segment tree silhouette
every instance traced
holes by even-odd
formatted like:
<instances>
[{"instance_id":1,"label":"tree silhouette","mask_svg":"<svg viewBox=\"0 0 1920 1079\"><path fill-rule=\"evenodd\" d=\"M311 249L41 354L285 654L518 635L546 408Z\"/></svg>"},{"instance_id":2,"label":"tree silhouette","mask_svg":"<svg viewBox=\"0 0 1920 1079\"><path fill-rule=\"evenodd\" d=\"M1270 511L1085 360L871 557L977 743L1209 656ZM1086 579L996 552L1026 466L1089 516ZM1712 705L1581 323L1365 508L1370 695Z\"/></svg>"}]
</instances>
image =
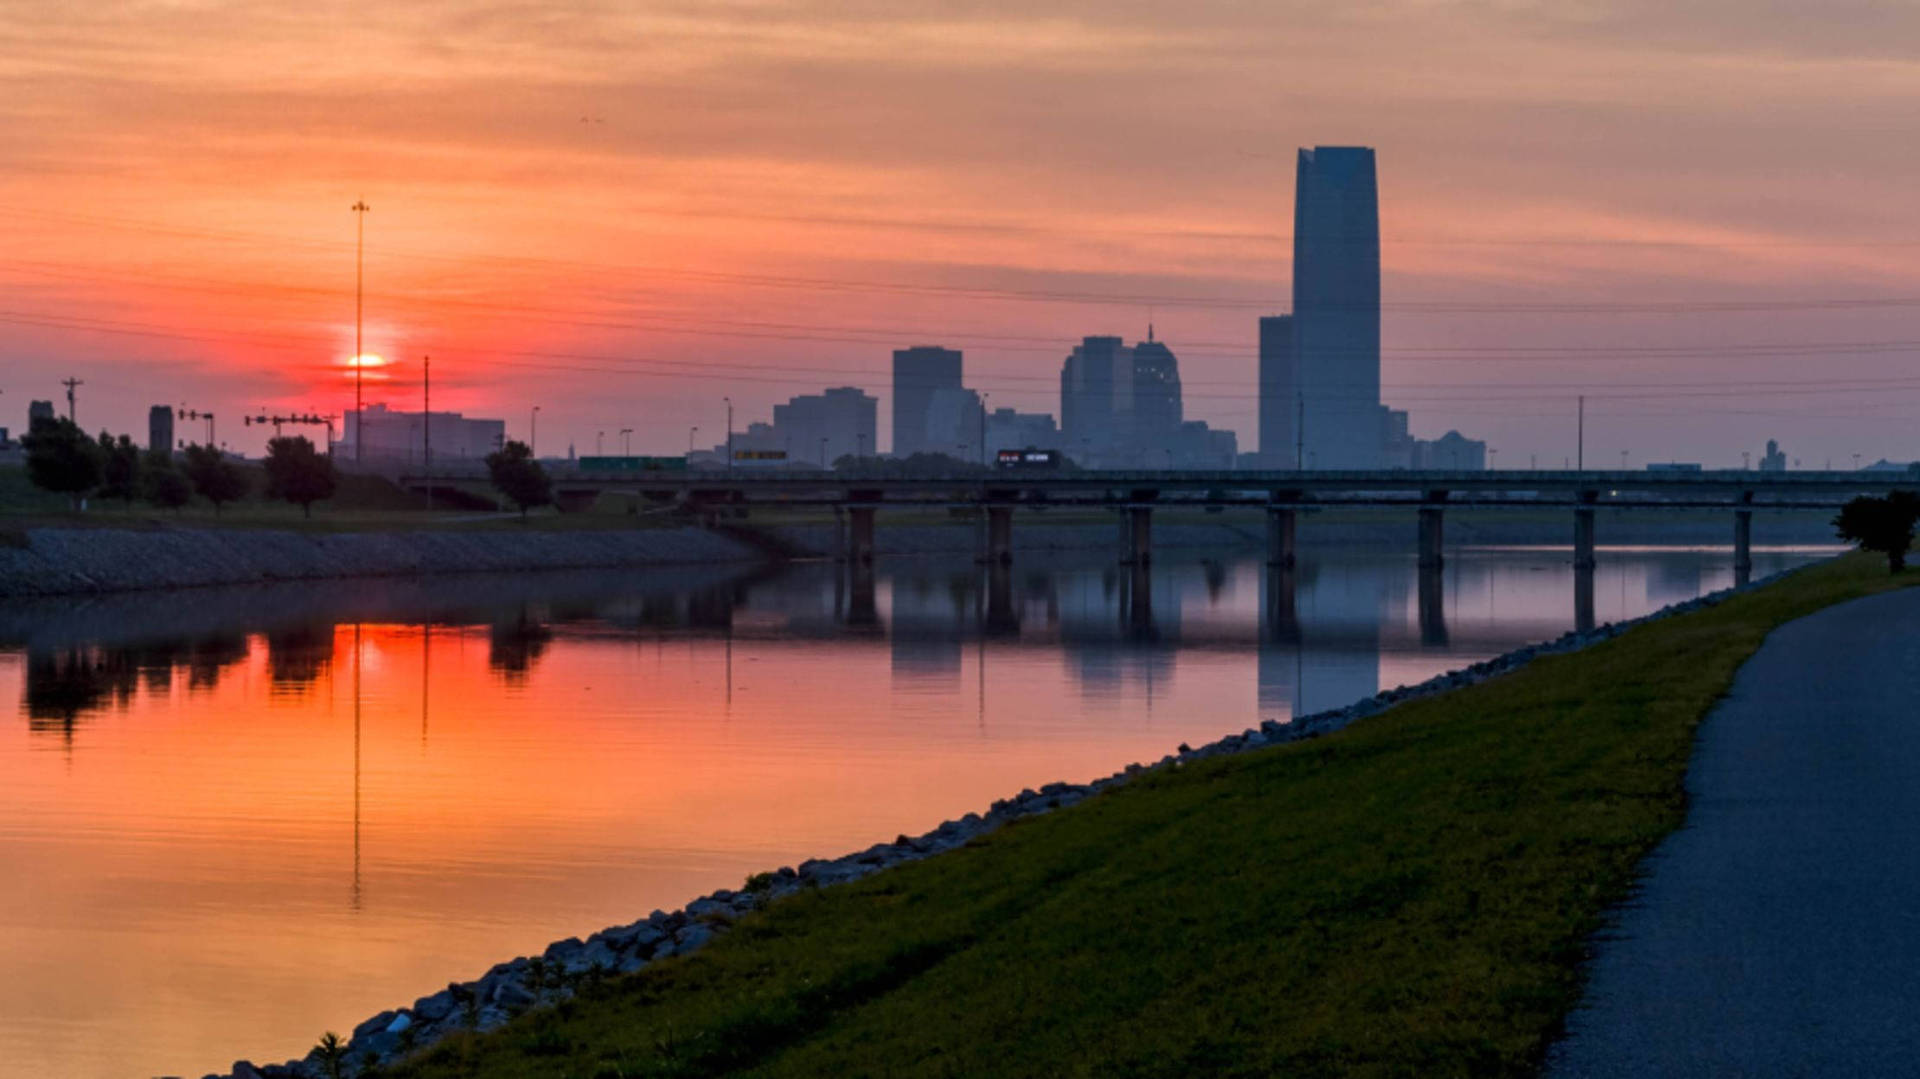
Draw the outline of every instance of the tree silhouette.
<instances>
[{"instance_id":1,"label":"tree silhouette","mask_svg":"<svg viewBox=\"0 0 1920 1079\"><path fill-rule=\"evenodd\" d=\"M1916 522L1920 522L1920 496L1904 491L1895 491L1885 497L1859 496L1847 503L1832 522L1840 538L1857 543L1861 549L1886 553L1891 573L1900 573L1904 568L1906 555L1911 545Z\"/></svg>"},{"instance_id":2,"label":"tree silhouette","mask_svg":"<svg viewBox=\"0 0 1920 1079\"><path fill-rule=\"evenodd\" d=\"M176 510L190 502L193 491L191 483L175 466L170 454L160 451L147 454L140 473L140 493L143 498L157 507Z\"/></svg>"},{"instance_id":3,"label":"tree silhouette","mask_svg":"<svg viewBox=\"0 0 1920 1079\"><path fill-rule=\"evenodd\" d=\"M34 485L48 491L67 495L74 510L80 509L85 495L101 484L104 463L100 445L84 433L70 420L41 418L33 421L29 434L22 438L29 477Z\"/></svg>"},{"instance_id":4,"label":"tree silhouette","mask_svg":"<svg viewBox=\"0 0 1920 1079\"><path fill-rule=\"evenodd\" d=\"M331 458L318 454L313 443L303 436L275 437L268 442L268 455L264 463L269 495L301 505L305 516L311 518L311 503L332 497L338 485L338 474Z\"/></svg>"},{"instance_id":5,"label":"tree silhouette","mask_svg":"<svg viewBox=\"0 0 1920 1079\"><path fill-rule=\"evenodd\" d=\"M518 507L524 520L530 507L546 505L552 502L551 481L544 469L533 457L527 444L509 440L501 450L488 454L485 459L493 486Z\"/></svg>"},{"instance_id":6,"label":"tree silhouette","mask_svg":"<svg viewBox=\"0 0 1920 1079\"><path fill-rule=\"evenodd\" d=\"M195 491L213 503L218 514L224 503L238 500L246 494L247 484L245 474L215 446L189 445L183 453L185 472Z\"/></svg>"},{"instance_id":7,"label":"tree silhouette","mask_svg":"<svg viewBox=\"0 0 1920 1079\"><path fill-rule=\"evenodd\" d=\"M117 498L123 500L129 507L140 492L140 481L143 461L140 450L126 434L117 438L104 431L98 436L103 464L102 479L98 493L101 498Z\"/></svg>"}]
</instances>

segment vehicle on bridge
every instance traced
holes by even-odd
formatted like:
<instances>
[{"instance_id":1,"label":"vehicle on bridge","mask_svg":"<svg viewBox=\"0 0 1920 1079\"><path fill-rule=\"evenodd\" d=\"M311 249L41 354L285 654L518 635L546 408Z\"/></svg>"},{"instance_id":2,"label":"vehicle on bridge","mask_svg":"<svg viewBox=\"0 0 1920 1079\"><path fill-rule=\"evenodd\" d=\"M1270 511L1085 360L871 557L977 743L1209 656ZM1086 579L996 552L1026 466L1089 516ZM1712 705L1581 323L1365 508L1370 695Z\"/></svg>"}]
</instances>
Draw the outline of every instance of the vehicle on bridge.
<instances>
[{"instance_id":1,"label":"vehicle on bridge","mask_svg":"<svg viewBox=\"0 0 1920 1079\"><path fill-rule=\"evenodd\" d=\"M659 456L580 456L577 461L577 468L583 472L656 472L685 473L688 468L688 459L684 456L663 457Z\"/></svg>"},{"instance_id":2,"label":"vehicle on bridge","mask_svg":"<svg viewBox=\"0 0 1920 1079\"><path fill-rule=\"evenodd\" d=\"M996 467L1003 470L1041 470L1061 468L1068 461L1059 450L1045 450L1029 447L1024 449L1003 449L998 451L996 457Z\"/></svg>"}]
</instances>

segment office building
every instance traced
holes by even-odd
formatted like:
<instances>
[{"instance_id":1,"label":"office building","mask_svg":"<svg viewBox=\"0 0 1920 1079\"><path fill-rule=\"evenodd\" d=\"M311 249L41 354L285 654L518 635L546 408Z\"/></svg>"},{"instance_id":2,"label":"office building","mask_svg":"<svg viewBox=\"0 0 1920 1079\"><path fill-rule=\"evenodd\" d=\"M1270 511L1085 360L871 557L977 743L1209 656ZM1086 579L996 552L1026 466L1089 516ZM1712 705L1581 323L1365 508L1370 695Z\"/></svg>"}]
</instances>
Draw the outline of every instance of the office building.
<instances>
[{"instance_id":1,"label":"office building","mask_svg":"<svg viewBox=\"0 0 1920 1079\"><path fill-rule=\"evenodd\" d=\"M989 461L1001 449L1065 449L1060 433L1052 415L1043 413L1023 413L1011 408L1000 408L992 411L986 418L986 447Z\"/></svg>"},{"instance_id":2,"label":"office building","mask_svg":"<svg viewBox=\"0 0 1920 1079\"><path fill-rule=\"evenodd\" d=\"M421 413L390 410L383 403L367 406L363 412L350 410L345 414L341 440L334 446L337 459L358 459L388 463L422 463L426 460L429 440L434 460L481 459L503 446L505 438L505 420L467 418L456 412Z\"/></svg>"},{"instance_id":3,"label":"office building","mask_svg":"<svg viewBox=\"0 0 1920 1079\"><path fill-rule=\"evenodd\" d=\"M1293 346L1293 318L1289 315L1260 317L1258 325L1259 417L1258 452L1262 468L1295 469L1303 467L1296 425L1302 407L1296 393Z\"/></svg>"},{"instance_id":4,"label":"office building","mask_svg":"<svg viewBox=\"0 0 1920 1079\"><path fill-rule=\"evenodd\" d=\"M818 394L796 396L772 409L775 438L787 452L791 461L827 467L843 456L870 456L876 453L877 418L877 400L856 387L836 387Z\"/></svg>"},{"instance_id":5,"label":"office building","mask_svg":"<svg viewBox=\"0 0 1920 1079\"><path fill-rule=\"evenodd\" d=\"M1114 457L1130 424L1133 382L1132 372L1133 354L1118 336L1088 336L1066 357L1061 374L1061 425L1069 456L1077 460L1091 461Z\"/></svg>"},{"instance_id":6,"label":"office building","mask_svg":"<svg viewBox=\"0 0 1920 1079\"><path fill-rule=\"evenodd\" d=\"M935 346L917 346L893 352L893 407L891 452L900 458L919 452L951 452L950 448L935 449L933 443L931 411L935 395L943 390L962 391L962 352Z\"/></svg>"},{"instance_id":7,"label":"office building","mask_svg":"<svg viewBox=\"0 0 1920 1079\"><path fill-rule=\"evenodd\" d=\"M149 412L149 451L156 454L172 454L174 447L174 409L167 405L153 405Z\"/></svg>"},{"instance_id":8,"label":"office building","mask_svg":"<svg viewBox=\"0 0 1920 1079\"><path fill-rule=\"evenodd\" d=\"M1305 449L1305 468L1362 469L1379 467L1384 436L1380 407L1380 267L1377 184L1374 151L1364 147L1318 147L1299 150L1295 202L1291 367L1303 429L1294 435Z\"/></svg>"},{"instance_id":9,"label":"office building","mask_svg":"<svg viewBox=\"0 0 1920 1079\"><path fill-rule=\"evenodd\" d=\"M1147 340L1132 346L1132 366L1131 406L1126 430L1120 432L1123 442L1147 449L1161 444L1179 430L1184 420L1181 382L1176 357L1164 343L1156 341L1150 323Z\"/></svg>"}]
</instances>

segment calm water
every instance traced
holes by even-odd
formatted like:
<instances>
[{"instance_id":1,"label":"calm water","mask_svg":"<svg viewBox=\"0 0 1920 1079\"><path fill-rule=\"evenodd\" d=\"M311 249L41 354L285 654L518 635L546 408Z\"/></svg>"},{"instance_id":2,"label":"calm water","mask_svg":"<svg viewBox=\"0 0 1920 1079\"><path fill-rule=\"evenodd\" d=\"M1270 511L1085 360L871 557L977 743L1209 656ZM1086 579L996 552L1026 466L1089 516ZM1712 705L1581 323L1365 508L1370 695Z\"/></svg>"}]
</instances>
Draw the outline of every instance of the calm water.
<instances>
[{"instance_id":1,"label":"calm water","mask_svg":"<svg viewBox=\"0 0 1920 1079\"><path fill-rule=\"evenodd\" d=\"M1258 722L1326 708L1569 630L1577 621L1576 579L1562 551L1465 549L1425 582L1408 557L1314 557L1288 578L1247 560L1166 561L1142 579L1117 566L1027 563L994 575L969 565L902 561L850 579L828 564L752 578L717 570L338 584L0 605L0 700L15 702L0 749L0 1074L83 1076L187 1075L299 1054L319 1036L563 937L630 920L771 867L864 847L1055 779L1085 780ZM1599 622L1629 617L1732 582L1726 551L1603 550L1590 601ZM1759 574L1814 558L1811 550L1758 552Z\"/></svg>"}]
</instances>

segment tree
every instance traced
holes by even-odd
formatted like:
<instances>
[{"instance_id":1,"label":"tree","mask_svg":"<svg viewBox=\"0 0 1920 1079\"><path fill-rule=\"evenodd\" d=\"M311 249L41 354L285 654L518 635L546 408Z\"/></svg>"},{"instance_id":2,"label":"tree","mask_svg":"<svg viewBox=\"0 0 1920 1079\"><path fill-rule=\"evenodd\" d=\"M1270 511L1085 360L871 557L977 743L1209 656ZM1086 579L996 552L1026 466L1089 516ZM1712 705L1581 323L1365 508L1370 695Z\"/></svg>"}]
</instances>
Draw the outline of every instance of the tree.
<instances>
[{"instance_id":1,"label":"tree","mask_svg":"<svg viewBox=\"0 0 1920 1079\"><path fill-rule=\"evenodd\" d=\"M552 503L551 481L544 469L533 457L527 444L509 440L501 450L488 454L485 459L493 486L518 507L524 520L529 508Z\"/></svg>"},{"instance_id":2,"label":"tree","mask_svg":"<svg viewBox=\"0 0 1920 1079\"><path fill-rule=\"evenodd\" d=\"M1920 497L1910 492L1896 491L1885 497L1859 496L1847 503L1833 522L1840 538L1857 543L1861 549L1886 553L1891 573L1900 573L1904 568L1906 555L1911 545L1915 526L1920 520Z\"/></svg>"},{"instance_id":3,"label":"tree","mask_svg":"<svg viewBox=\"0 0 1920 1079\"><path fill-rule=\"evenodd\" d=\"M98 438L103 463L102 480L98 493L100 498L120 498L129 506L140 492L140 481L143 463L141 452L128 435L121 435L117 440L104 430Z\"/></svg>"},{"instance_id":4,"label":"tree","mask_svg":"<svg viewBox=\"0 0 1920 1079\"><path fill-rule=\"evenodd\" d=\"M29 434L21 440L27 454L27 469L32 483L42 489L68 495L75 510L80 510L84 496L100 484L103 472L103 456L99 444L79 429L70 419L42 419L34 420Z\"/></svg>"},{"instance_id":5,"label":"tree","mask_svg":"<svg viewBox=\"0 0 1920 1079\"><path fill-rule=\"evenodd\" d=\"M264 464L270 497L277 497L301 505L305 516L311 517L311 503L332 497L338 485L338 474L331 459L318 453L313 443L303 436L272 438L268 444L268 455Z\"/></svg>"},{"instance_id":6,"label":"tree","mask_svg":"<svg viewBox=\"0 0 1920 1079\"><path fill-rule=\"evenodd\" d=\"M190 502L193 492L192 484L175 466L170 454L164 451L148 452L141 467L139 484L141 497L157 507L177 510Z\"/></svg>"},{"instance_id":7,"label":"tree","mask_svg":"<svg viewBox=\"0 0 1920 1079\"><path fill-rule=\"evenodd\" d=\"M237 500L245 495L247 486L245 474L216 447L196 444L188 446L183 453L185 473L195 491L213 503L218 514L225 503Z\"/></svg>"}]
</instances>

